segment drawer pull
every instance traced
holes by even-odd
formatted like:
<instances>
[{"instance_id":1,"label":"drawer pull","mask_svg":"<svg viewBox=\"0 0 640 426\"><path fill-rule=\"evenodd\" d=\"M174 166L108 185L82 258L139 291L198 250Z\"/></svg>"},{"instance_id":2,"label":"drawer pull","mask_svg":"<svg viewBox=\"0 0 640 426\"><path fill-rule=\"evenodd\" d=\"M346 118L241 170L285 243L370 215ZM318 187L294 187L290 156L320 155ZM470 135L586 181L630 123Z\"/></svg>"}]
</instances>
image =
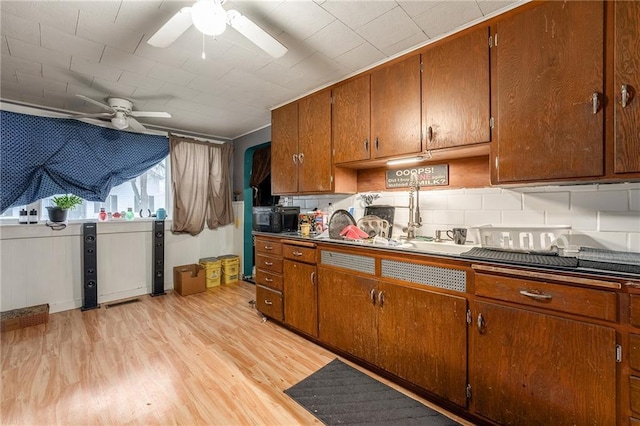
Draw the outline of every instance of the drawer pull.
<instances>
[{"instance_id":1,"label":"drawer pull","mask_svg":"<svg viewBox=\"0 0 640 426\"><path fill-rule=\"evenodd\" d=\"M271 246L264 246L264 249L267 250L273 250L273 247Z\"/></svg>"},{"instance_id":2,"label":"drawer pull","mask_svg":"<svg viewBox=\"0 0 640 426\"><path fill-rule=\"evenodd\" d=\"M546 301L551 300L553 296L550 294L543 293L537 290L522 290L518 293L527 297L540 301Z\"/></svg>"},{"instance_id":3,"label":"drawer pull","mask_svg":"<svg viewBox=\"0 0 640 426\"><path fill-rule=\"evenodd\" d=\"M291 253L295 256L299 256L298 257L303 255L303 253L298 251L294 251Z\"/></svg>"},{"instance_id":4,"label":"drawer pull","mask_svg":"<svg viewBox=\"0 0 640 426\"><path fill-rule=\"evenodd\" d=\"M266 261L263 263L267 266L273 266L273 262Z\"/></svg>"},{"instance_id":5,"label":"drawer pull","mask_svg":"<svg viewBox=\"0 0 640 426\"><path fill-rule=\"evenodd\" d=\"M264 301L265 305L273 305L273 302L269 300L265 299Z\"/></svg>"},{"instance_id":6,"label":"drawer pull","mask_svg":"<svg viewBox=\"0 0 640 426\"><path fill-rule=\"evenodd\" d=\"M271 279L273 278L265 277L265 281L268 282L272 282L275 280Z\"/></svg>"}]
</instances>

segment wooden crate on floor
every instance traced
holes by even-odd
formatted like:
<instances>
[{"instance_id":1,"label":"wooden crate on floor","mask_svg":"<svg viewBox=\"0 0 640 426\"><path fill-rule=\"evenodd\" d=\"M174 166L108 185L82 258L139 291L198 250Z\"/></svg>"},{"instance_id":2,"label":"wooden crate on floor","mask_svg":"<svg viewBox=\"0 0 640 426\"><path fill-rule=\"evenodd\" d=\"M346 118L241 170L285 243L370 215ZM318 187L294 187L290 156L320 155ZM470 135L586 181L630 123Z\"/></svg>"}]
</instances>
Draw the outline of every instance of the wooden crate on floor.
<instances>
[{"instance_id":1,"label":"wooden crate on floor","mask_svg":"<svg viewBox=\"0 0 640 426\"><path fill-rule=\"evenodd\" d=\"M16 309L0 313L1 328L0 332L5 332L19 329L48 322L49 312L49 304L43 304L30 307Z\"/></svg>"}]
</instances>

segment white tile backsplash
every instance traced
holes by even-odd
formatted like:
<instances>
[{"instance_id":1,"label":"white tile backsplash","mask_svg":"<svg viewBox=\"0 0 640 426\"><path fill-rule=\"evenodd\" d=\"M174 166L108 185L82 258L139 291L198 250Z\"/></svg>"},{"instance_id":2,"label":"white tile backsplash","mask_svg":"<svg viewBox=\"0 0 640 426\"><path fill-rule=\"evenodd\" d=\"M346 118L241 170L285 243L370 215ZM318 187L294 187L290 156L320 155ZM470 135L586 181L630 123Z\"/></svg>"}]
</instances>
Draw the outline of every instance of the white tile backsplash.
<instances>
[{"instance_id":1,"label":"white tile backsplash","mask_svg":"<svg viewBox=\"0 0 640 426\"><path fill-rule=\"evenodd\" d=\"M527 225L545 225L545 216L544 211L535 211L531 210L523 211L510 210L506 210L502 212L502 223L506 225L526 226Z\"/></svg>"},{"instance_id":2,"label":"white tile backsplash","mask_svg":"<svg viewBox=\"0 0 640 426\"><path fill-rule=\"evenodd\" d=\"M436 229L447 229L455 226L504 225L570 225L572 244L615 250L640 252L640 187L640 183L562 185L519 188L478 188L436 191L420 190L420 207L423 225L418 231L418 235L433 236ZM364 206L357 195L349 196L320 196L294 197L294 205L304 205L306 209L325 206L330 200L337 208L355 207L354 219L359 219L364 213ZM378 205L386 204L396 206L394 237L400 236L408 221L409 192L405 191L380 192L380 198L373 202Z\"/></svg>"},{"instance_id":3,"label":"white tile backsplash","mask_svg":"<svg viewBox=\"0 0 640 426\"><path fill-rule=\"evenodd\" d=\"M599 224L598 231L608 231L631 232L637 233L640 232L640 218L637 212L621 212L601 211L599 214Z\"/></svg>"},{"instance_id":4,"label":"white tile backsplash","mask_svg":"<svg viewBox=\"0 0 640 426\"><path fill-rule=\"evenodd\" d=\"M584 211L593 210L624 211L628 211L629 201L628 191L615 191L609 190L603 191L597 190L599 191L577 192L573 192L571 195L571 210Z\"/></svg>"},{"instance_id":5,"label":"white tile backsplash","mask_svg":"<svg viewBox=\"0 0 640 426\"><path fill-rule=\"evenodd\" d=\"M526 210L559 211L568 211L570 207L570 194L567 190L563 192L553 192L527 193L523 194L523 208Z\"/></svg>"},{"instance_id":6,"label":"white tile backsplash","mask_svg":"<svg viewBox=\"0 0 640 426\"><path fill-rule=\"evenodd\" d=\"M483 203L482 208L485 210L522 210L522 196L520 193L509 191L505 191L500 194L489 194L483 195Z\"/></svg>"}]
</instances>

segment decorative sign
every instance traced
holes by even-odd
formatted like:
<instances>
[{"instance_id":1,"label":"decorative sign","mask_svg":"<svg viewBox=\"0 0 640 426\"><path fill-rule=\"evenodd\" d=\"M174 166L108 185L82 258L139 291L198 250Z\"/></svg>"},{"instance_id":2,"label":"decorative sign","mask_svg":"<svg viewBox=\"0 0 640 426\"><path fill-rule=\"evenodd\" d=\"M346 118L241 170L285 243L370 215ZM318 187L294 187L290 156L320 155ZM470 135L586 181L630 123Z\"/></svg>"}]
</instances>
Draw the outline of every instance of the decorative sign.
<instances>
[{"instance_id":1,"label":"decorative sign","mask_svg":"<svg viewBox=\"0 0 640 426\"><path fill-rule=\"evenodd\" d=\"M386 175L386 188L394 188L409 187L410 178L412 173L416 173L418 177L418 183L420 187L429 186L441 186L448 185L448 164L444 164L442 165L433 165L421 166L410 168L387 170Z\"/></svg>"}]
</instances>

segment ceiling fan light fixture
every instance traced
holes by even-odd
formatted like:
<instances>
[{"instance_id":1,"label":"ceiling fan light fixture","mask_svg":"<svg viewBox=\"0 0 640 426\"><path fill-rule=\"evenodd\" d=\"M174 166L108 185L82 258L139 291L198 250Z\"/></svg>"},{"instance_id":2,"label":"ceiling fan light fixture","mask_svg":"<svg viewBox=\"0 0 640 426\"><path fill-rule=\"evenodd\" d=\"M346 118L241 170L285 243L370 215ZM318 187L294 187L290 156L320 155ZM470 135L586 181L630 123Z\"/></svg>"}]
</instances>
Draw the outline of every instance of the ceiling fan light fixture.
<instances>
[{"instance_id":1,"label":"ceiling fan light fixture","mask_svg":"<svg viewBox=\"0 0 640 426\"><path fill-rule=\"evenodd\" d=\"M214 36L220 35L225 31L227 23L227 16L225 11L222 6L222 2L218 0L200 0L192 6L191 13L192 20L194 25L198 30L207 35Z\"/></svg>"},{"instance_id":2,"label":"ceiling fan light fixture","mask_svg":"<svg viewBox=\"0 0 640 426\"><path fill-rule=\"evenodd\" d=\"M123 130L130 126L126 117L119 114L117 116L112 118L111 121L112 125L116 128L120 130Z\"/></svg>"}]
</instances>

